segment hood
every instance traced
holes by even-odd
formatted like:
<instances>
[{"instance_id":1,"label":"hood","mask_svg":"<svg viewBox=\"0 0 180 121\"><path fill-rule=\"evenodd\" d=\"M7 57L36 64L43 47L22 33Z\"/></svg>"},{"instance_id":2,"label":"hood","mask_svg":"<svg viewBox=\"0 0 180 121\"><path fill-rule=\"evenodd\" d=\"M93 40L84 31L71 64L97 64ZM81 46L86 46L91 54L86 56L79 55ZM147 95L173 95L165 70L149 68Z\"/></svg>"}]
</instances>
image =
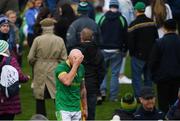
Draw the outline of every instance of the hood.
<instances>
[{"instance_id":1,"label":"hood","mask_svg":"<svg viewBox=\"0 0 180 121\"><path fill-rule=\"evenodd\" d=\"M120 12L115 12L109 11L105 14L106 18L106 19L111 20L117 19L121 14Z\"/></svg>"},{"instance_id":2,"label":"hood","mask_svg":"<svg viewBox=\"0 0 180 121\"><path fill-rule=\"evenodd\" d=\"M97 54L97 49L98 49L95 43L93 42L84 42L86 43L81 43L78 48L79 49L80 49L84 56L84 61L85 63L89 63L94 60Z\"/></svg>"}]
</instances>

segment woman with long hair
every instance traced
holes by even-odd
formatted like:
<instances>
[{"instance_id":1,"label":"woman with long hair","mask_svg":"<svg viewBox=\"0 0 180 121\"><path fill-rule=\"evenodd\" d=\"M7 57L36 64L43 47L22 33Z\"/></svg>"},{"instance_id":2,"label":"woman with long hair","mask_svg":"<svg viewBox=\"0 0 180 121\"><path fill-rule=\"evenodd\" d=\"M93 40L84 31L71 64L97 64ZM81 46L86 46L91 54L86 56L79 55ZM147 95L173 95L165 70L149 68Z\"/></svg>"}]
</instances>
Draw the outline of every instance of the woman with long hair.
<instances>
[{"instance_id":1,"label":"woman with long hair","mask_svg":"<svg viewBox=\"0 0 180 121\"><path fill-rule=\"evenodd\" d=\"M153 19L156 22L158 29L159 38L161 38L164 34L162 30L162 26L165 20L173 18L172 17L172 13L169 5L167 3L166 4L164 0L151 0L151 4L150 5L146 7L145 12L146 16Z\"/></svg>"},{"instance_id":2,"label":"woman with long hair","mask_svg":"<svg viewBox=\"0 0 180 121\"><path fill-rule=\"evenodd\" d=\"M74 11L70 4L64 4L61 6L57 7L57 11L58 11L56 15L54 17L57 21L57 23L55 25L55 34L58 36L62 37L66 45L66 34L68 29L71 24L76 18L75 12Z\"/></svg>"}]
</instances>

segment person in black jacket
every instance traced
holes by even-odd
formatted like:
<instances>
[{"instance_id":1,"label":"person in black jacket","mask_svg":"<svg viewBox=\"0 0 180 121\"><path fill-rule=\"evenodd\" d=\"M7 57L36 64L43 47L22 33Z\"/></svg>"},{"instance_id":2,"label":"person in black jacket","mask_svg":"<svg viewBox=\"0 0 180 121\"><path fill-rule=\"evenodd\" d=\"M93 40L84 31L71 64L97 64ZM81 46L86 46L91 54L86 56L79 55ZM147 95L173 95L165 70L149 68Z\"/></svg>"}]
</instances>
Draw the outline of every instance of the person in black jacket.
<instances>
[{"instance_id":1,"label":"person in black jacket","mask_svg":"<svg viewBox=\"0 0 180 121\"><path fill-rule=\"evenodd\" d=\"M66 34L68 29L70 25L77 17L75 14L75 11L74 13L73 9L70 4L63 4L62 6L58 6L57 9L56 15L54 17L57 21L57 23L55 25L54 31L56 35L63 38L65 44L66 46Z\"/></svg>"},{"instance_id":2,"label":"person in black jacket","mask_svg":"<svg viewBox=\"0 0 180 121\"><path fill-rule=\"evenodd\" d=\"M134 119L137 120L163 120L165 118L165 114L161 111L155 107L156 101L155 93L154 92L152 88L147 86L145 86L141 88L140 95L139 99L141 103L141 105L136 111L134 114Z\"/></svg>"},{"instance_id":3,"label":"person in black jacket","mask_svg":"<svg viewBox=\"0 0 180 121\"><path fill-rule=\"evenodd\" d=\"M162 111L167 112L169 108L169 105L172 105L176 100L177 95L179 87L180 87L180 38L176 33L176 22L174 19L170 19L166 21L165 22L163 26L163 27L166 34L160 39L158 41L154 46L151 54L149 66L151 69L152 75L152 79L157 85L158 101L159 107Z\"/></svg>"},{"instance_id":4,"label":"person in black jacket","mask_svg":"<svg viewBox=\"0 0 180 121\"><path fill-rule=\"evenodd\" d=\"M118 101L119 85L118 79L122 61L123 57L127 51L127 45L126 47L127 39L127 22L126 20L118 10L119 6L119 2L116 0L110 0L109 6L110 10L105 13L100 19L98 24L99 24L101 30L102 36L102 40L99 45L102 50L105 60L106 68L107 70L110 66L111 72L110 91L110 97L109 95L110 101L114 101L116 102ZM107 88L106 81L107 83L107 78L105 78L101 86L101 91L102 97L105 97L107 92Z\"/></svg>"},{"instance_id":5,"label":"person in black jacket","mask_svg":"<svg viewBox=\"0 0 180 121\"><path fill-rule=\"evenodd\" d=\"M149 55L152 49L153 45L158 37L158 34L156 26L154 22L150 19L145 16L144 12L145 8L145 4L142 2L137 2L135 6L135 13L137 17L130 25L128 29L129 38L128 39L128 46L131 58L131 62L132 78L132 83L136 98L137 96L137 99L140 95L140 90L142 86L142 74L144 77L144 85L148 86L152 86L152 81L151 81L149 69L148 70L147 64L149 57Z\"/></svg>"},{"instance_id":6,"label":"person in black jacket","mask_svg":"<svg viewBox=\"0 0 180 121\"><path fill-rule=\"evenodd\" d=\"M84 56L84 58L82 64L84 65L85 69L85 84L87 92L87 99L88 111L88 115L87 120L95 120L96 103L97 95L98 94L100 89L100 85L105 75L105 71L104 58L100 50L97 46L93 40L93 32L92 30L88 28L84 28L80 33L81 42L79 46L78 47L82 52Z\"/></svg>"}]
</instances>

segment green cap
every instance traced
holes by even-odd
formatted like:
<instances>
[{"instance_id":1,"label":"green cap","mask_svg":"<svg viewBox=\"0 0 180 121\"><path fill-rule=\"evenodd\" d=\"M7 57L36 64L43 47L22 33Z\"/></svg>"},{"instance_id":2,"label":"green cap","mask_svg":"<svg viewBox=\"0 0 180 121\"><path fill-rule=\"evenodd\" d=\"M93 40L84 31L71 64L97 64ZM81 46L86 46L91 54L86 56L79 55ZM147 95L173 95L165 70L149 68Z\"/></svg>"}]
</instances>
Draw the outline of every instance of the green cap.
<instances>
[{"instance_id":1,"label":"green cap","mask_svg":"<svg viewBox=\"0 0 180 121\"><path fill-rule=\"evenodd\" d=\"M145 10L145 3L141 2L137 2L134 7L135 10L139 10L140 11Z\"/></svg>"}]
</instances>

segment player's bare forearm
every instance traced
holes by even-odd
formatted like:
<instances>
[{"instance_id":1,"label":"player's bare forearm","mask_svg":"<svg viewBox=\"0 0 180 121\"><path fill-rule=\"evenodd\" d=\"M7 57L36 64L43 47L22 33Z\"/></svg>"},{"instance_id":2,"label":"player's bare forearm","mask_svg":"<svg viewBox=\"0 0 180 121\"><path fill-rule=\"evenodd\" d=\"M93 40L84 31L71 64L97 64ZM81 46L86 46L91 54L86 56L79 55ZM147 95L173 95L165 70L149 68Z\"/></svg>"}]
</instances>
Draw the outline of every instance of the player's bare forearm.
<instances>
[{"instance_id":1,"label":"player's bare forearm","mask_svg":"<svg viewBox=\"0 0 180 121\"><path fill-rule=\"evenodd\" d=\"M87 94L85 86L85 84L83 81L81 88L81 101L83 109L83 115L87 118L88 113L87 100L87 95L86 97Z\"/></svg>"}]
</instances>

